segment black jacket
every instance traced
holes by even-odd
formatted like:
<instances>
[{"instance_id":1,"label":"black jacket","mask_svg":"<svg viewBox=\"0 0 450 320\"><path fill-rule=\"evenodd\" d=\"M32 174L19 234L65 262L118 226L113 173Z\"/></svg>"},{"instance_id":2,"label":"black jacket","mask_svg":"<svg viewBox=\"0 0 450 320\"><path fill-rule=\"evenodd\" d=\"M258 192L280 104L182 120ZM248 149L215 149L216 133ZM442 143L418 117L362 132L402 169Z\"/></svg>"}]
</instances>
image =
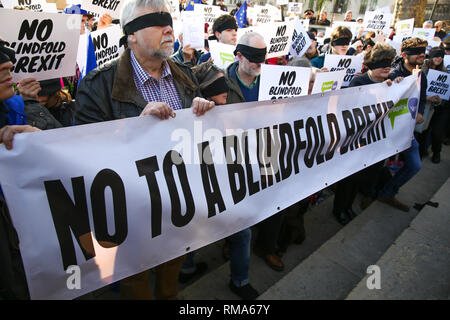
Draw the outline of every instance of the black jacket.
<instances>
[{"instance_id":1,"label":"black jacket","mask_svg":"<svg viewBox=\"0 0 450 320\"><path fill-rule=\"evenodd\" d=\"M98 122L118 119L139 116L147 103L136 87L133 77L133 72L129 48L119 58L107 63L96 69L91 71L81 82L78 88L77 97L79 108L75 116L75 124L82 124ZM195 97L202 97L198 87L198 83L190 68L176 63L168 59L169 64L176 88L178 92L183 108L190 108L192 101Z\"/></svg>"}]
</instances>

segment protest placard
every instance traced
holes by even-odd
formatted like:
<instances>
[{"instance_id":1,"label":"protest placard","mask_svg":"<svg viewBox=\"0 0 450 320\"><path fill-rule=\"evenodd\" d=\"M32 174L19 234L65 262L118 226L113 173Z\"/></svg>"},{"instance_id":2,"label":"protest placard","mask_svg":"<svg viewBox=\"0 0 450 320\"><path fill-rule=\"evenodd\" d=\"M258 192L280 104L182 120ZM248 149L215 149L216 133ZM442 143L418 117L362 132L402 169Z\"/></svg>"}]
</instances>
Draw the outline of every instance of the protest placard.
<instances>
[{"instance_id":1,"label":"protest placard","mask_svg":"<svg viewBox=\"0 0 450 320\"><path fill-rule=\"evenodd\" d=\"M275 20L275 16L272 15L272 11L268 8L269 7L256 5L254 6L253 19L253 25L257 26L262 24L273 23Z\"/></svg>"},{"instance_id":2,"label":"protest placard","mask_svg":"<svg viewBox=\"0 0 450 320\"><path fill-rule=\"evenodd\" d=\"M168 0L169 3L171 8L171 15L173 19L180 19L180 14L179 1L177 0Z\"/></svg>"},{"instance_id":3,"label":"protest placard","mask_svg":"<svg viewBox=\"0 0 450 320\"><path fill-rule=\"evenodd\" d=\"M261 33L264 37L266 42L267 48L267 59L280 56L287 55L289 51L291 46L294 29L294 21L287 21L285 22L280 22L274 23L264 26L262 30L266 30Z\"/></svg>"},{"instance_id":4,"label":"protest placard","mask_svg":"<svg viewBox=\"0 0 450 320\"><path fill-rule=\"evenodd\" d=\"M289 14L291 13L303 16L302 14L303 12L303 5L302 3L294 2L289 2L288 5L287 10L287 14Z\"/></svg>"},{"instance_id":5,"label":"protest placard","mask_svg":"<svg viewBox=\"0 0 450 320\"><path fill-rule=\"evenodd\" d=\"M181 14L182 27L183 43L184 47L189 44L191 48L198 49L204 49L204 19L203 15L199 15L199 12L191 11L183 11Z\"/></svg>"},{"instance_id":6,"label":"protest placard","mask_svg":"<svg viewBox=\"0 0 450 320\"><path fill-rule=\"evenodd\" d=\"M347 87L350 83L357 73L361 72L363 61L363 56L359 55L360 56L353 56L339 55L325 54L324 67L328 69L331 73L333 71L346 70L346 74L342 86Z\"/></svg>"},{"instance_id":7,"label":"protest placard","mask_svg":"<svg viewBox=\"0 0 450 320\"><path fill-rule=\"evenodd\" d=\"M289 1L290 0L277 0L277 5L288 5Z\"/></svg>"},{"instance_id":8,"label":"protest placard","mask_svg":"<svg viewBox=\"0 0 450 320\"><path fill-rule=\"evenodd\" d=\"M375 30L379 30L383 32L384 33L389 33L391 23L393 16L392 14L388 13L382 13L379 11L367 11L365 14L363 23L364 29L364 30L368 31Z\"/></svg>"},{"instance_id":9,"label":"protest placard","mask_svg":"<svg viewBox=\"0 0 450 320\"><path fill-rule=\"evenodd\" d=\"M107 28L102 29L92 32L91 35L93 41L97 63L98 67L109 61L119 57L123 52L125 48L119 44L122 32L120 25L114 25Z\"/></svg>"},{"instance_id":10,"label":"protest placard","mask_svg":"<svg viewBox=\"0 0 450 320\"><path fill-rule=\"evenodd\" d=\"M413 30L412 37L417 37L428 41L432 41L434 37L436 29L434 28L414 28Z\"/></svg>"},{"instance_id":11,"label":"protest placard","mask_svg":"<svg viewBox=\"0 0 450 320\"><path fill-rule=\"evenodd\" d=\"M446 67L447 73L450 73L450 55L445 55L444 58L444 66Z\"/></svg>"},{"instance_id":12,"label":"protest placard","mask_svg":"<svg viewBox=\"0 0 450 320\"><path fill-rule=\"evenodd\" d=\"M311 72L311 68L298 67L271 65L262 64L261 67L261 74L259 90L259 101L289 98L306 95L308 94L309 83Z\"/></svg>"},{"instance_id":13,"label":"protest placard","mask_svg":"<svg viewBox=\"0 0 450 320\"><path fill-rule=\"evenodd\" d=\"M215 65L224 70L232 63L234 62L235 58L234 54L235 46L221 43L214 40L209 40L209 47L211 56Z\"/></svg>"},{"instance_id":14,"label":"protest placard","mask_svg":"<svg viewBox=\"0 0 450 320\"><path fill-rule=\"evenodd\" d=\"M343 83L346 72L344 69L339 71L327 72L316 72L314 84L311 94L321 93L329 91L339 90Z\"/></svg>"},{"instance_id":15,"label":"protest placard","mask_svg":"<svg viewBox=\"0 0 450 320\"><path fill-rule=\"evenodd\" d=\"M291 56L295 57L299 56L303 56L310 46L312 42L305 29L299 19L295 19L295 27L293 32L292 43L291 47L289 52Z\"/></svg>"},{"instance_id":16,"label":"protest placard","mask_svg":"<svg viewBox=\"0 0 450 320\"><path fill-rule=\"evenodd\" d=\"M2 3L4 8L8 9L12 9L16 6L20 6L26 8L31 11L38 12L43 12L44 7L48 7L46 5L46 0L12 0L8 1L3 1Z\"/></svg>"},{"instance_id":17,"label":"protest placard","mask_svg":"<svg viewBox=\"0 0 450 320\"><path fill-rule=\"evenodd\" d=\"M447 73L431 69L430 68L427 77L428 84L427 91L427 96L431 96L438 95L441 99L445 100L449 100L450 94L450 89L449 91L450 83L450 75Z\"/></svg>"},{"instance_id":18,"label":"protest placard","mask_svg":"<svg viewBox=\"0 0 450 320\"><path fill-rule=\"evenodd\" d=\"M269 4L266 4L266 8L270 9L269 10L269 13L272 17L273 15L274 21L276 21L280 22L284 19L282 19L282 15L281 10L274 6Z\"/></svg>"},{"instance_id":19,"label":"protest placard","mask_svg":"<svg viewBox=\"0 0 450 320\"><path fill-rule=\"evenodd\" d=\"M120 17L121 10L126 0L83 0L81 4L83 9L87 11L94 12L100 16L104 14L109 14L113 18L119 19Z\"/></svg>"},{"instance_id":20,"label":"protest placard","mask_svg":"<svg viewBox=\"0 0 450 320\"><path fill-rule=\"evenodd\" d=\"M215 19L216 19L220 16L225 14L229 14L226 12L221 10L219 6L206 5L198 4L194 4L194 12L200 16L203 15L205 22L211 25L213 24Z\"/></svg>"},{"instance_id":21,"label":"protest placard","mask_svg":"<svg viewBox=\"0 0 450 320\"><path fill-rule=\"evenodd\" d=\"M398 21L396 24L396 35L398 35L411 36L413 32L414 26L414 18L410 18L412 19L407 19Z\"/></svg>"},{"instance_id":22,"label":"protest placard","mask_svg":"<svg viewBox=\"0 0 450 320\"><path fill-rule=\"evenodd\" d=\"M75 69L80 32L81 20L78 15L69 15L54 13L39 12L16 10L2 9L0 12L0 21L7 27L9 31L2 34L2 38L16 52L16 60L12 70L13 80L17 82L25 78L32 77L41 80L71 76L75 75Z\"/></svg>"}]
</instances>

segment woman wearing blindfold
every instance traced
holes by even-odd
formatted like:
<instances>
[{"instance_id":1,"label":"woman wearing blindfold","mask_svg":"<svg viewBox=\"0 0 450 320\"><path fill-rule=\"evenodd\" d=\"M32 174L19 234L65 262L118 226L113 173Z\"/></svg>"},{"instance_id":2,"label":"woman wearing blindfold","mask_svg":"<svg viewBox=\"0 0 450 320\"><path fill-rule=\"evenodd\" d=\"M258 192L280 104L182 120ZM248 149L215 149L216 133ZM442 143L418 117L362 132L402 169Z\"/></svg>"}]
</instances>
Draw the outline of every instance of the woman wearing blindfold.
<instances>
[{"instance_id":1,"label":"woman wearing blindfold","mask_svg":"<svg viewBox=\"0 0 450 320\"><path fill-rule=\"evenodd\" d=\"M440 162L440 154L442 147L442 142L444 137L446 126L448 123L450 116L450 110L449 101L442 100L437 96L428 96L427 100L431 105L434 110L429 127L422 134L420 145L420 152L421 156L427 155L428 145L426 142L431 135L432 146L431 146L433 154L432 157L432 162L436 164ZM430 69L431 69L443 72L447 72L443 62L445 52L442 48L434 47L429 51L428 58L422 66L422 70L427 76Z\"/></svg>"}]
</instances>

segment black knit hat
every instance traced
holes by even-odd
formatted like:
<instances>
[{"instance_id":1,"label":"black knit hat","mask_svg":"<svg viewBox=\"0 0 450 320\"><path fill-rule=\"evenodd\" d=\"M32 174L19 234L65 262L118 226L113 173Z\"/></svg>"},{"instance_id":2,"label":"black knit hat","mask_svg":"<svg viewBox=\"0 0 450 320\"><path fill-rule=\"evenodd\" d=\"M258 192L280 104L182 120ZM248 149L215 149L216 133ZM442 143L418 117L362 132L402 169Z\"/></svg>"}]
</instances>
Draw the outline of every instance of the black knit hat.
<instances>
[{"instance_id":1,"label":"black knit hat","mask_svg":"<svg viewBox=\"0 0 450 320\"><path fill-rule=\"evenodd\" d=\"M57 92L61 90L61 83L59 78L55 78L57 79L44 80L39 82L42 89L38 94L38 96L50 96Z\"/></svg>"}]
</instances>

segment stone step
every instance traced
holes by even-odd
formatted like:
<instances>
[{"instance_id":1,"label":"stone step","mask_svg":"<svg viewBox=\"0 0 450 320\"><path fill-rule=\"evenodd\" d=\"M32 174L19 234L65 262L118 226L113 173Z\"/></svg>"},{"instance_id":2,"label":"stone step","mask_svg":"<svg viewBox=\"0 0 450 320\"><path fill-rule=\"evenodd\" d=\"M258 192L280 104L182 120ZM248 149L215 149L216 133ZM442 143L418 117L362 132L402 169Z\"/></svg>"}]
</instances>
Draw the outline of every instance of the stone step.
<instances>
[{"instance_id":1,"label":"stone step","mask_svg":"<svg viewBox=\"0 0 450 320\"><path fill-rule=\"evenodd\" d=\"M431 201L440 204L437 208L428 205L424 207L410 225L396 240L376 264L380 269L379 288L369 290L367 285L368 275L362 279L356 287L349 293L347 300L390 299L399 299L404 300L421 299L446 300L450 299L450 202L450 178L433 197Z\"/></svg>"},{"instance_id":2,"label":"stone step","mask_svg":"<svg viewBox=\"0 0 450 320\"><path fill-rule=\"evenodd\" d=\"M258 299L345 299L366 274L367 268L376 263L409 225L417 215L418 211L412 208L406 213L395 209L376 201L361 214L286 275L261 295ZM433 197L434 193L442 186L450 175L450 147L444 147L441 155L442 159L441 164L432 164L429 158L424 158L422 170L405 185L401 189L397 197L412 207L414 203L424 203Z\"/></svg>"}]
</instances>

